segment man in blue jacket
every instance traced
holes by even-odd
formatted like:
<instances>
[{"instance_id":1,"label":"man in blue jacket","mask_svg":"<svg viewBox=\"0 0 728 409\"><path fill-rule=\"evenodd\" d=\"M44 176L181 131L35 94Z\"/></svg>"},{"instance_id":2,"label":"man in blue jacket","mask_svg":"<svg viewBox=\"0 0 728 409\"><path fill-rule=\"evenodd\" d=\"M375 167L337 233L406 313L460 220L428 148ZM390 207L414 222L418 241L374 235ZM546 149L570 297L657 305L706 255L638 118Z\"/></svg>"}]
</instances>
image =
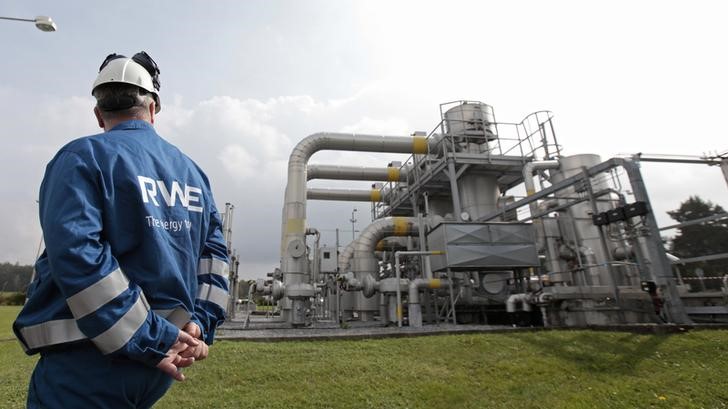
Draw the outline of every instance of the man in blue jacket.
<instances>
[{"instance_id":1,"label":"man in blue jacket","mask_svg":"<svg viewBox=\"0 0 728 409\"><path fill-rule=\"evenodd\" d=\"M113 54L104 61L91 91L97 102L94 112L103 133L74 140L62 148L48 165L40 191L40 220L47 248L35 264L36 275L28 290L28 300L12 327L28 355L40 352L40 358L30 379L28 408L150 408L166 391L174 380L184 380L181 369L207 356L207 345L213 342L215 328L223 321L228 298L228 257L220 221L206 176L193 161L154 132L153 124L160 109L158 67L143 51L130 58Z\"/></svg>"}]
</instances>

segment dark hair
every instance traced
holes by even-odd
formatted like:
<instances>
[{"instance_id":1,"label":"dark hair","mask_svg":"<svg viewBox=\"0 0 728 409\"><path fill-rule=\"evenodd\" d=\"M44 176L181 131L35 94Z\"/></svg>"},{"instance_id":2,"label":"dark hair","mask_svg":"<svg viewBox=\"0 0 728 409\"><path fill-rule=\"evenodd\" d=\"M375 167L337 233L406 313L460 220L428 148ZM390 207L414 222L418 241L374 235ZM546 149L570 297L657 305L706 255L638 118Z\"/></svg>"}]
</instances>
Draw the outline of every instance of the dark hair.
<instances>
[{"instance_id":1,"label":"dark hair","mask_svg":"<svg viewBox=\"0 0 728 409\"><path fill-rule=\"evenodd\" d=\"M141 108L146 108L154 99L150 93L143 89L134 85L123 83L107 83L97 86L93 91L93 95L97 101L97 107L103 112L125 114L134 114Z\"/></svg>"}]
</instances>

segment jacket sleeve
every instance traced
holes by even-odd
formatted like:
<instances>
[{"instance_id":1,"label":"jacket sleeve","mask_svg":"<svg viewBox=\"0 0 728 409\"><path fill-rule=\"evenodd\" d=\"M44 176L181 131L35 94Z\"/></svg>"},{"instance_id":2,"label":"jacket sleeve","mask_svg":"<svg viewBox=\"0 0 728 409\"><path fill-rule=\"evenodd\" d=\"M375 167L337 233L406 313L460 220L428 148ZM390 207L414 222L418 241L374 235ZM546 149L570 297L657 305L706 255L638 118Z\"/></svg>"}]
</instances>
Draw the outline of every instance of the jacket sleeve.
<instances>
[{"instance_id":1,"label":"jacket sleeve","mask_svg":"<svg viewBox=\"0 0 728 409\"><path fill-rule=\"evenodd\" d=\"M129 280L119 266L104 235L103 228L103 199L107 193L102 176L95 162L74 152L62 150L48 166L40 193L40 219L46 244L51 277L59 288L81 332L94 343L102 353L125 356L152 366L157 364L176 340L179 330L172 324L152 312L140 287Z\"/></svg>"},{"instance_id":2,"label":"jacket sleeve","mask_svg":"<svg viewBox=\"0 0 728 409\"><path fill-rule=\"evenodd\" d=\"M202 249L197 272L198 292L195 302L195 313L193 319L201 328L203 340L208 344L213 344L215 330L224 320L229 297L229 263L226 245L222 230L220 218L211 199L210 222L207 232L208 232Z\"/></svg>"}]
</instances>

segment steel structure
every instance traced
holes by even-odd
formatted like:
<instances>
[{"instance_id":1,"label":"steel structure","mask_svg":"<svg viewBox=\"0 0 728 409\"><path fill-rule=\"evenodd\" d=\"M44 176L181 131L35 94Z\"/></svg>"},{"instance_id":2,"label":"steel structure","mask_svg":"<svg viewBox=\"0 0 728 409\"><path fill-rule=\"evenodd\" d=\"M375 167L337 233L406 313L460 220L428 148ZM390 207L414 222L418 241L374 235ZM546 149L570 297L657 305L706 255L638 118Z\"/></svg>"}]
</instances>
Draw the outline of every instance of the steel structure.
<instances>
[{"instance_id":1,"label":"steel structure","mask_svg":"<svg viewBox=\"0 0 728 409\"><path fill-rule=\"evenodd\" d=\"M496 122L493 107L478 101L456 101L440 105L441 122L429 133L416 133L408 137L318 133L303 139L291 153L281 229L281 267L264 279L258 279L251 291L277 303L280 314L267 321L282 326L305 326L313 324L351 322L415 327L438 322L560 326L576 326L666 322L686 325L694 320L728 320L728 278L720 291L692 293L674 266L681 263L665 251L639 166L640 161L668 161L717 165L726 173L725 154L702 158L638 156L604 160L593 154L564 156L555 135L551 112L539 110L517 123ZM317 231L306 225L306 200L371 201L374 221L341 252L332 256L330 247L320 248ZM377 168L307 164L311 154L324 149L412 154L406 161ZM313 179L366 180L378 183L371 190L306 188L306 181ZM317 238L311 247L305 239L312 235ZM527 196L515 194L521 186Z\"/></svg>"}]
</instances>

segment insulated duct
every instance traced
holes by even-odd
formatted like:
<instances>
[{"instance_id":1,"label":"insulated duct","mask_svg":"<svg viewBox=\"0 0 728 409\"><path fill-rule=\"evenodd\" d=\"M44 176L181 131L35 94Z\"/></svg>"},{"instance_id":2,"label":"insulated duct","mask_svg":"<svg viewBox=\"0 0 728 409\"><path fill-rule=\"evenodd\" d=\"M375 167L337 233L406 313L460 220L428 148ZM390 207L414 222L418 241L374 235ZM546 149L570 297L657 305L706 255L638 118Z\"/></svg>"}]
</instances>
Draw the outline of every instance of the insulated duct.
<instances>
[{"instance_id":1,"label":"insulated duct","mask_svg":"<svg viewBox=\"0 0 728 409\"><path fill-rule=\"evenodd\" d=\"M307 173L307 180L320 179L349 180L375 181L401 182L406 181L409 168L405 166L401 167L387 167L383 168L363 167L324 165L313 164L308 166Z\"/></svg>"},{"instance_id":2,"label":"insulated duct","mask_svg":"<svg viewBox=\"0 0 728 409\"><path fill-rule=\"evenodd\" d=\"M384 199L384 195L381 189L374 188L369 190L365 189L346 189L324 188L308 188L306 193L307 199L314 200L348 201L365 202L380 202Z\"/></svg>"}]
</instances>

